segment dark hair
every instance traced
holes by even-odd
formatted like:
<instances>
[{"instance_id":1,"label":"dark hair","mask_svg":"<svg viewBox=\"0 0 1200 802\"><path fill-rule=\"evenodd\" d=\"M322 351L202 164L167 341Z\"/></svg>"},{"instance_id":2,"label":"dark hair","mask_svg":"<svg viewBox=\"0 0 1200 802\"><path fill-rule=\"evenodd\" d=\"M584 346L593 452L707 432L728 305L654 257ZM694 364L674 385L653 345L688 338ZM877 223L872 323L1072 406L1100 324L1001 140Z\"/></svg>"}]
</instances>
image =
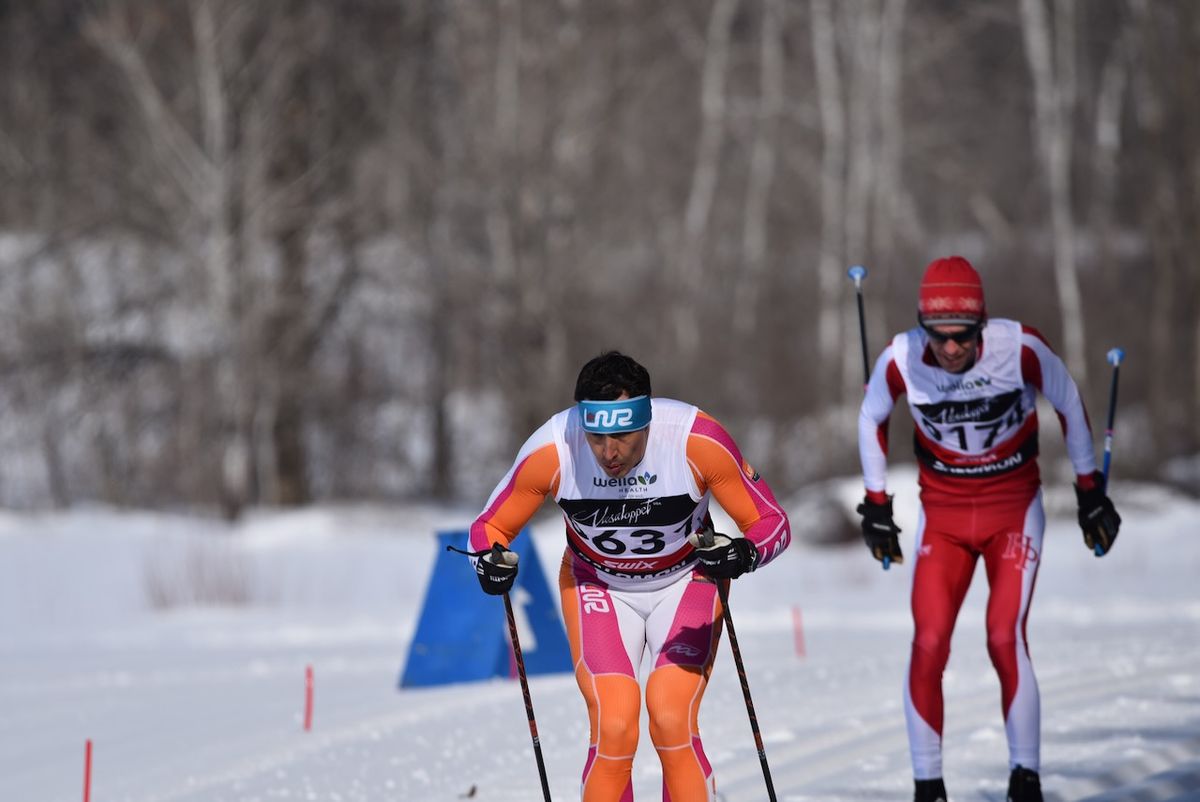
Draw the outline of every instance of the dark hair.
<instances>
[{"instance_id":1,"label":"dark hair","mask_svg":"<svg viewBox=\"0 0 1200 802\"><path fill-rule=\"evenodd\" d=\"M649 374L647 369L630 357L614 350L605 353L590 360L582 367L577 380L574 395L575 401L588 400L604 401L617 399L623 391L628 393L629 397L648 396L652 394Z\"/></svg>"}]
</instances>

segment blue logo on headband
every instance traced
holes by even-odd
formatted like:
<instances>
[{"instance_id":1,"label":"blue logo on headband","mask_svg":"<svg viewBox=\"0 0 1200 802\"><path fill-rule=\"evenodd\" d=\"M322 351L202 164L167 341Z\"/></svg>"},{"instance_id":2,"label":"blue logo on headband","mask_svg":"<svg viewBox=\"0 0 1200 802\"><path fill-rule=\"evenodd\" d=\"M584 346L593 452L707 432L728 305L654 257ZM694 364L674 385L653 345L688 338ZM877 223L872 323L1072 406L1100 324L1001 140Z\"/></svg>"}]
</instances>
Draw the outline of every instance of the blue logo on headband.
<instances>
[{"instance_id":1,"label":"blue logo on headband","mask_svg":"<svg viewBox=\"0 0 1200 802\"><path fill-rule=\"evenodd\" d=\"M649 396L643 395L634 398L606 401L582 400L578 404L582 427L587 433L611 434L638 431L648 426L651 419L651 401Z\"/></svg>"}]
</instances>

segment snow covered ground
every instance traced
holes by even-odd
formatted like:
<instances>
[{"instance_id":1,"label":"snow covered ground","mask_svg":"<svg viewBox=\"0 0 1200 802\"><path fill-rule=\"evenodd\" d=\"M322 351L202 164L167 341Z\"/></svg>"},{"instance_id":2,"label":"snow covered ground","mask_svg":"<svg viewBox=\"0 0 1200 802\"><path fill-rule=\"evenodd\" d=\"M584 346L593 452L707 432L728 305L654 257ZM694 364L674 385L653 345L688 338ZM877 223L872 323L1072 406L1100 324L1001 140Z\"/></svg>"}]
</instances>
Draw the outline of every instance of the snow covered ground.
<instances>
[{"instance_id":1,"label":"snow covered ground","mask_svg":"<svg viewBox=\"0 0 1200 802\"><path fill-rule=\"evenodd\" d=\"M82 799L84 742L94 741L94 802L435 801L530 802L541 797L519 686L508 680L401 691L395 689L435 556L434 529L464 527L474 510L351 506L252 516L234 529L198 518L94 509L50 515L0 515L0 802L56 802ZM1048 800L1200 800L1200 505L1157 487L1116 486L1116 500L1126 522L1114 553L1099 561L1086 552L1074 521L1070 491L1047 494L1050 517L1029 634L1043 702L1043 783ZM780 801L907 800L911 790L900 690L909 642L908 565L881 572L861 547L820 549L799 542L775 563L735 584L730 604ZM983 626L984 578L978 573L958 625L946 681L946 778L953 800L1003 800L1008 775L998 684L987 659ZM724 643L701 714L702 733L723 800L763 800L766 794L728 644ZM534 677L533 698L554 800L576 800L586 746L585 708L571 676ZM637 799L661 799L658 761L645 732L634 768ZM545 515L533 531L542 563L553 574L563 545L558 522ZM916 501L910 473L895 477L905 549L910 551ZM302 730L304 666L316 670L316 706L312 732ZM799 609L806 656L797 656L793 623ZM836 492L849 505L860 491L850 479ZM181 590L201 598L239 598L234 606L198 603Z\"/></svg>"}]
</instances>

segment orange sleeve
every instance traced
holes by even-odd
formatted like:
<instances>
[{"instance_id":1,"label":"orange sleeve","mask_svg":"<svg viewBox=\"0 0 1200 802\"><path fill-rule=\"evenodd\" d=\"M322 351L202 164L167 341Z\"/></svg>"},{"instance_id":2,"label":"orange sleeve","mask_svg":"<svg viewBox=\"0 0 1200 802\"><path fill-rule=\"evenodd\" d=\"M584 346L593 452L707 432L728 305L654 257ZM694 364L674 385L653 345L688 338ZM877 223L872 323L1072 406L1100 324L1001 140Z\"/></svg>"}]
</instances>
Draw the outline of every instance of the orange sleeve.
<instances>
[{"instance_id":1,"label":"orange sleeve","mask_svg":"<svg viewBox=\"0 0 1200 802\"><path fill-rule=\"evenodd\" d=\"M790 527L787 517L766 482L743 458L736 444L728 433L715 419L703 412L699 412L687 440L687 460L701 491L710 490L721 507L729 514L745 537L755 545L759 552L759 566L769 561L790 544Z\"/></svg>"},{"instance_id":2,"label":"orange sleeve","mask_svg":"<svg viewBox=\"0 0 1200 802\"><path fill-rule=\"evenodd\" d=\"M470 530L470 549L474 551L485 550L498 541L507 548L538 509L546 497L556 495L560 476L560 467L557 449L553 441L529 450L523 449L514 466L494 491L487 507L473 523Z\"/></svg>"}]
</instances>

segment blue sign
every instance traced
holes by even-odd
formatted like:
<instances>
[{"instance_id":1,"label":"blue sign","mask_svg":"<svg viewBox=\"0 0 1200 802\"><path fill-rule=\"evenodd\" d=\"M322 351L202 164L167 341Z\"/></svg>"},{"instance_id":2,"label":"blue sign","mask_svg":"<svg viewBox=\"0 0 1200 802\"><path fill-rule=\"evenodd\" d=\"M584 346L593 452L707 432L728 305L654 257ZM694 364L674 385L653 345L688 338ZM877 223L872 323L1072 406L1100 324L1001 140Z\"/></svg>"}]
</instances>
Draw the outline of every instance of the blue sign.
<instances>
[{"instance_id":1,"label":"blue sign","mask_svg":"<svg viewBox=\"0 0 1200 802\"><path fill-rule=\"evenodd\" d=\"M434 567L399 687L419 687L516 676L515 662L509 642L507 619L502 598L483 593L468 557L446 550L447 545L467 549L468 531L437 532L438 548ZM565 631L528 529L524 530L511 546L519 555L517 580L510 594L527 675L566 672L573 670Z\"/></svg>"}]
</instances>

